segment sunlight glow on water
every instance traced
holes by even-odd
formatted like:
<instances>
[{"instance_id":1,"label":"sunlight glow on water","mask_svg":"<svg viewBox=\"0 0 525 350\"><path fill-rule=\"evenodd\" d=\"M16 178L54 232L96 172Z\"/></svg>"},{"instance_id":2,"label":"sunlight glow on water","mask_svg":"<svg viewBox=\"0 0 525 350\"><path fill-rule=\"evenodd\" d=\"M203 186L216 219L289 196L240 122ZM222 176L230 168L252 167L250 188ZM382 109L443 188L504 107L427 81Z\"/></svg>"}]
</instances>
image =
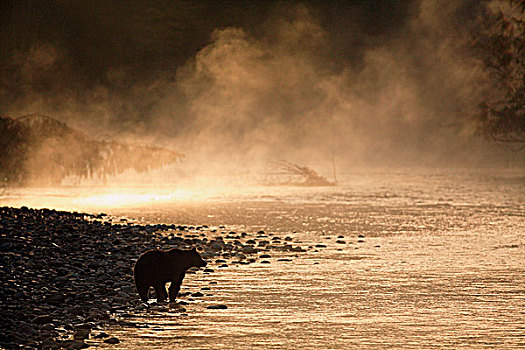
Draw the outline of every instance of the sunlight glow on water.
<instances>
[{"instance_id":1,"label":"sunlight glow on water","mask_svg":"<svg viewBox=\"0 0 525 350\"><path fill-rule=\"evenodd\" d=\"M74 202L82 207L103 208L119 208L133 206L144 206L156 203L164 203L180 201L186 201L194 199L195 195L191 191L178 190L174 190L167 194L159 193L141 193L117 192L107 193L75 198Z\"/></svg>"}]
</instances>

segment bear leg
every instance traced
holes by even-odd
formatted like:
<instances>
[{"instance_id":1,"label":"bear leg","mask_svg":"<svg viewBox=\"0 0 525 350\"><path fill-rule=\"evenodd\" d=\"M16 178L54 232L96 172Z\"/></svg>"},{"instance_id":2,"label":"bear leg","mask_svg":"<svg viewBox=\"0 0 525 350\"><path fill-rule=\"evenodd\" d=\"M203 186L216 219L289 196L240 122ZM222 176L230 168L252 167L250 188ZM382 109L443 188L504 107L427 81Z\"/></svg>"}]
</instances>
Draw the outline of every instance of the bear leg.
<instances>
[{"instance_id":1,"label":"bear leg","mask_svg":"<svg viewBox=\"0 0 525 350\"><path fill-rule=\"evenodd\" d=\"M146 302L148 301L148 297L149 285L141 285L137 284L136 287L141 300L144 302Z\"/></svg>"},{"instance_id":2,"label":"bear leg","mask_svg":"<svg viewBox=\"0 0 525 350\"><path fill-rule=\"evenodd\" d=\"M165 301L168 296L167 292L166 291L166 287L164 283L158 283L154 285L155 293L157 298L157 302L160 302Z\"/></svg>"},{"instance_id":3,"label":"bear leg","mask_svg":"<svg viewBox=\"0 0 525 350\"><path fill-rule=\"evenodd\" d=\"M175 302L179 292L183 279L185 275L183 274L180 276L179 276L172 281L169 290L169 298L170 302Z\"/></svg>"},{"instance_id":4,"label":"bear leg","mask_svg":"<svg viewBox=\"0 0 525 350\"><path fill-rule=\"evenodd\" d=\"M169 289L169 298L170 302L175 302L180 289L180 284L176 283L172 283Z\"/></svg>"}]
</instances>

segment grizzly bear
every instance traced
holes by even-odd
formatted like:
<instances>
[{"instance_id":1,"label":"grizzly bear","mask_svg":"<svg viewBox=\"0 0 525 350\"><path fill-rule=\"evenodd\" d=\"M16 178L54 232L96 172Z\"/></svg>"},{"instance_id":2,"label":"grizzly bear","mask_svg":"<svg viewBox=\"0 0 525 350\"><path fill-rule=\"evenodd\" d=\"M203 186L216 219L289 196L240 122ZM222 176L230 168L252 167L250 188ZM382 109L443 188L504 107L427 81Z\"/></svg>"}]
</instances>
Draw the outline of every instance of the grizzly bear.
<instances>
[{"instance_id":1,"label":"grizzly bear","mask_svg":"<svg viewBox=\"0 0 525 350\"><path fill-rule=\"evenodd\" d=\"M184 277L187 270L192 267L205 267L207 264L201 257L195 248L188 250L182 250L174 248L166 251L155 249L149 250L140 255L135 264L133 270L136 287L140 297L143 302L147 302L149 289L150 287L154 288L158 302L165 301L167 296L166 289L166 283L171 282L169 289L169 302L175 302L177 296Z\"/></svg>"}]
</instances>

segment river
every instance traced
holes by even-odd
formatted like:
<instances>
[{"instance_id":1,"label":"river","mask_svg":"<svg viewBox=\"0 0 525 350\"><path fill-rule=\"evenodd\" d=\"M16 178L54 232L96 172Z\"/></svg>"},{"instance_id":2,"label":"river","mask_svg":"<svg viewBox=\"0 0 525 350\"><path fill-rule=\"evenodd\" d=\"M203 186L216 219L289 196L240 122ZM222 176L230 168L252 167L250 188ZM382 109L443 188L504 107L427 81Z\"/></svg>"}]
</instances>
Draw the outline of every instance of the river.
<instances>
[{"instance_id":1,"label":"river","mask_svg":"<svg viewBox=\"0 0 525 350\"><path fill-rule=\"evenodd\" d=\"M59 209L100 211L139 222L170 223L214 226L225 225L224 230L254 232L261 230L282 237L289 236L295 243L311 248L302 253L272 252L267 262L216 268L214 274L188 274L181 290L194 292L206 286L207 300L188 303L186 312L160 312L128 317L137 327L116 327L109 331L121 340L117 348L134 349L371 349L386 348L421 349L496 348L525 348L525 172L521 170L418 170L381 171L345 173L337 187L274 187L238 188L234 191L186 192L166 186L154 191L149 187L136 188L118 196L100 189L81 195L78 189L58 194L51 190L14 192L0 197L0 205L54 207ZM226 310L210 310L205 307L211 303L228 305Z\"/></svg>"}]
</instances>

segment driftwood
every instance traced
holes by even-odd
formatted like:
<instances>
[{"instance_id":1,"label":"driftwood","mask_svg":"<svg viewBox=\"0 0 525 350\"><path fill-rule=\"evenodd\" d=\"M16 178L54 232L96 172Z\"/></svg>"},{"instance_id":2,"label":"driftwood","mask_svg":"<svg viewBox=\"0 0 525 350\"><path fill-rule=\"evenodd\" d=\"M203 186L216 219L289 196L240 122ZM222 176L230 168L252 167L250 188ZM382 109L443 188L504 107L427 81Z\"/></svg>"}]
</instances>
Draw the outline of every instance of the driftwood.
<instances>
[{"instance_id":1,"label":"driftwood","mask_svg":"<svg viewBox=\"0 0 525 350\"><path fill-rule=\"evenodd\" d=\"M282 160L272 164L274 169L263 183L267 185L302 186L335 186L337 181L330 181L326 178L320 175L313 169L307 166L297 164L289 161Z\"/></svg>"},{"instance_id":2,"label":"driftwood","mask_svg":"<svg viewBox=\"0 0 525 350\"><path fill-rule=\"evenodd\" d=\"M16 119L5 117L0 117L0 146L5 151L0 154L0 185L20 185L37 184L56 185L68 177L105 179L109 176L118 175L128 169L133 169L138 172L143 172L164 167L183 160L184 155L174 151L158 147L126 144L113 141L102 141L91 139L81 132L70 127L66 124L44 115L33 114Z\"/></svg>"}]
</instances>

